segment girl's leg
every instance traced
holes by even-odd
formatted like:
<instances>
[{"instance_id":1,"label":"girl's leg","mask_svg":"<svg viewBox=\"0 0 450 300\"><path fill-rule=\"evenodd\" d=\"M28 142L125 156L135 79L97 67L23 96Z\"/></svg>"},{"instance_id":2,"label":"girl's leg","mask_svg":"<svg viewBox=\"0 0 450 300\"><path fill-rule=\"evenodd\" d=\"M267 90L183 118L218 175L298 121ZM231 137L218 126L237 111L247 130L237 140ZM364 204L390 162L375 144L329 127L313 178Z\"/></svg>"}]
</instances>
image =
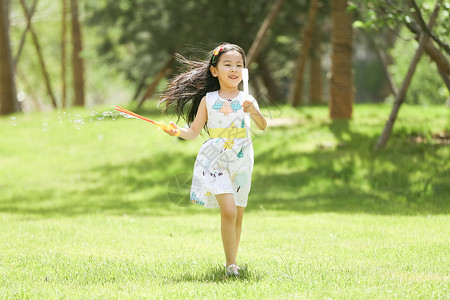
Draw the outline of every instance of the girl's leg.
<instances>
[{"instance_id":1,"label":"girl's leg","mask_svg":"<svg viewBox=\"0 0 450 300\"><path fill-rule=\"evenodd\" d=\"M245 207L243 207L237 206L237 210L236 227L236 251L235 257L237 257L237 253L238 251L241 234L242 224Z\"/></svg>"},{"instance_id":2,"label":"girl's leg","mask_svg":"<svg viewBox=\"0 0 450 300\"><path fill-rule=\"evenodd\" d=\"M219 204L221 212L221 232L223 245L225 253L227 267L232 264L236 264L237 246L237 232L236 228L237 212L237 208L234 199L233 194L217 194L216 198Z\"/></svg>"}]
</instances>

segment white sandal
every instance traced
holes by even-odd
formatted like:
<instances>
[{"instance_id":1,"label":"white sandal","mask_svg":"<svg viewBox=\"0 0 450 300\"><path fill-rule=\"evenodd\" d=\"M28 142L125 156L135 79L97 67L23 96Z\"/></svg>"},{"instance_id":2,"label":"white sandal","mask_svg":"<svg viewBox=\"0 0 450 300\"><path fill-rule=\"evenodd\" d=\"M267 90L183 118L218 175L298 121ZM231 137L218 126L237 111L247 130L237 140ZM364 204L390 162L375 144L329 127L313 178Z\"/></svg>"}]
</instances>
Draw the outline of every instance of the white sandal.
<instances>
[{"instance_id":1,"label":"white sandal","mask_svg":"<svg viewBox=\"0 0 450 300\"><path fill-rule=\"evenodd\" d=\"M226 275L229 276L237 276L239 275L239 271L240 269L236 264L232 264L228 266L226 270Z\"/></svg>"}]
</instances>

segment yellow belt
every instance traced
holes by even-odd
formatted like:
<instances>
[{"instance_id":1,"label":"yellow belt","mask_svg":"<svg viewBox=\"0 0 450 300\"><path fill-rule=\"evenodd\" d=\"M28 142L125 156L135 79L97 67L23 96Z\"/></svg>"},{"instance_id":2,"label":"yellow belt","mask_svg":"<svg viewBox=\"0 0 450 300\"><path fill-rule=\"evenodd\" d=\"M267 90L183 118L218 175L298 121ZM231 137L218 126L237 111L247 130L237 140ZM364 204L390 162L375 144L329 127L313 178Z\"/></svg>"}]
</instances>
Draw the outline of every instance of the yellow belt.
<instances>
[{"instance_id":1,"label":"yellow belt","mask_svg":"<svg viewBox=\"0 0 450 300\"><path fill-rule=\"evenodd\" d=\"M210 137L211 138L228 138L226 139L235 138L247 138L247 133L246 128L210 128L208 129Z\"/></svg>"}]
</instances>

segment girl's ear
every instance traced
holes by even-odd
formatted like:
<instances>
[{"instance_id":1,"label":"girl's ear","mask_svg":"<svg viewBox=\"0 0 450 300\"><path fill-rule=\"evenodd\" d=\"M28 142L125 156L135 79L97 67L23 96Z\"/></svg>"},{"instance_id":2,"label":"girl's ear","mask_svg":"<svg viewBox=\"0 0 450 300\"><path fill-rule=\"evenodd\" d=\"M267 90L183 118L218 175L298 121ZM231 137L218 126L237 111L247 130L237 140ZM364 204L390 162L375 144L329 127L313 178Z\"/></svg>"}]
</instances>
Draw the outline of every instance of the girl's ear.
<instances>
[{"instance_id":1,"label":"girl's ear","mask_svg":"<svg viewBox=\"0 0 450 300\"><path fill-rule=\"evenodd\" d=\"M210 66L210 71L213 76L213 77L217 77L217 70L214 66Z\"/></svg>"}]
</instances>

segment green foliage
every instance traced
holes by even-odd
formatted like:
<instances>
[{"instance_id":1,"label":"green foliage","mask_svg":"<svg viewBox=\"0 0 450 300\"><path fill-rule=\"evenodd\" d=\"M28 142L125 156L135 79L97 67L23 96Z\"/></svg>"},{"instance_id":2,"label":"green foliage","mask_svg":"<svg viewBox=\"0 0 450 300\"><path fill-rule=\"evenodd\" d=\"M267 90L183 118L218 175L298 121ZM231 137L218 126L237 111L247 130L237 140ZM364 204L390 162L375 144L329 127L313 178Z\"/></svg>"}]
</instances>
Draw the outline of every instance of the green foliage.
<instances>
[{"instance_id":1,"label":"green foliage","mask_svg":"<svg viewBox=\"0 0 450 300\"><path fill-rule=\"evenodd\" d=\"M362 0L353 2L359 9L358 19L354 23L354 27L366 30L373 39L379 39L382 44L385 48L393 47L390 52L394 61L390 68L390 70L398 86L401 86L413 56L417 47L417 43L414 39L414 35L405 28L405 24L412 24L417 27L419 26L413 15L415 11L410 5L409 1L383 1ZM435 104L444 103L449 96L449 92L439 74L435 64L425 53L418 66L409 89L407 98L410 103L421 104ZM448 21L448 17L450 13L450 4L444 0L432 31L437 35L442 42L448 45L450 44L450 26ZM434 8L436 1L417 1L421 14L426 22L427 22ZM383 41L389 35L396 35L396 39L395 44L388 42L384 46Z\"/></svg>"},{"instance_id":2,"label":"green foliage","mask_svg":"<svg viewBox=\"0 0 450 300\"><path fill-rule=\"evenodd\" d=\"M91 25L95 25L101 37L98 48L100 54L113 57L121 70L128 70L127 77L134 81L147 77L156 73L173 53L187 46L193 46L199 50L206 46L207 51L221 41L227 41L240 44L247 49L251 42L250 38L254 36L260 22L267 12L267 0L256 7L252 1L217 2L213 5L208 1L190 1L183 3L175 1L142 0L138 1L122 1L90 2L86 6L90 14L88 18ZM121 56L117 55L114 50L126 47L128 51ZM242 28L246 28L246 34L243 34ZM109 33L112 28L114 33Z\"/></svg>"},{"instance_id":3,"label":"green foliage","mask_svg":"<svg viewBox=\"0 0 450 300\"><path fill-rule=\"evenodd\" d=\"M99 33L98 49L100 56L106 59L115 67L125 72L133 85L137 86L140 81L153 77L173 53L177 52L188 57L198 59L204 59L206 52L212 49L219 43L224 41L239 44L244 50L248 51L273 2L269 0L257 0L241 1L237 0L212 2L208 1L186 1L182 3L177 1L142 0L136 1L122 0L118 1L90 2L87 5L88 17L88 23L96 28ZM279 80L291 72L295 55L293 50L299 48L299 30L306 19L307 1L286 1L282 7L276 21L262 50L275 74L275 79Z\"/></svg>"},{"instance_id":4,"label":"green foliage","mask_svg":"<svg viewBox=\"0 0 450 300\"><path fill-rule=\"evenodd\" d=\"M448 90L439 74L435 63L427 55L423 55L417 67L410 86L408 89L406 100L408 103L419 104L443 104L450 95ZM391 51L391 55L395 58L396 63L390 66L390 70L398 87L401 86L408 70L411 60L414 55L416 48L411 47L411 41L399 39ZM408 37L408 32L404 29L400 34Z\"/></svg>"},{"instance_id":5,"label":"green foliage","mask_svg":"<svg viewBox=\"0 0 450 300\"><path fill-rule=\"evenodd\" d=\"M410 5L409 1L392 1L370 0L353 0L352 5L358 8L359 14L359 18L354 24L355 27L370 30L377 31L383 28L388 28L392 29L402 24L415 22L413 14L416 11ZM447 1L442 1L442 5L434 26L433 31L441 39L448 44L450 43L450 26L447 21L450 13L450 3ZM436 1L428 0L424 0L420 1L416 1L426 23L434 8Z\"/></svg>"}]
</instances>

